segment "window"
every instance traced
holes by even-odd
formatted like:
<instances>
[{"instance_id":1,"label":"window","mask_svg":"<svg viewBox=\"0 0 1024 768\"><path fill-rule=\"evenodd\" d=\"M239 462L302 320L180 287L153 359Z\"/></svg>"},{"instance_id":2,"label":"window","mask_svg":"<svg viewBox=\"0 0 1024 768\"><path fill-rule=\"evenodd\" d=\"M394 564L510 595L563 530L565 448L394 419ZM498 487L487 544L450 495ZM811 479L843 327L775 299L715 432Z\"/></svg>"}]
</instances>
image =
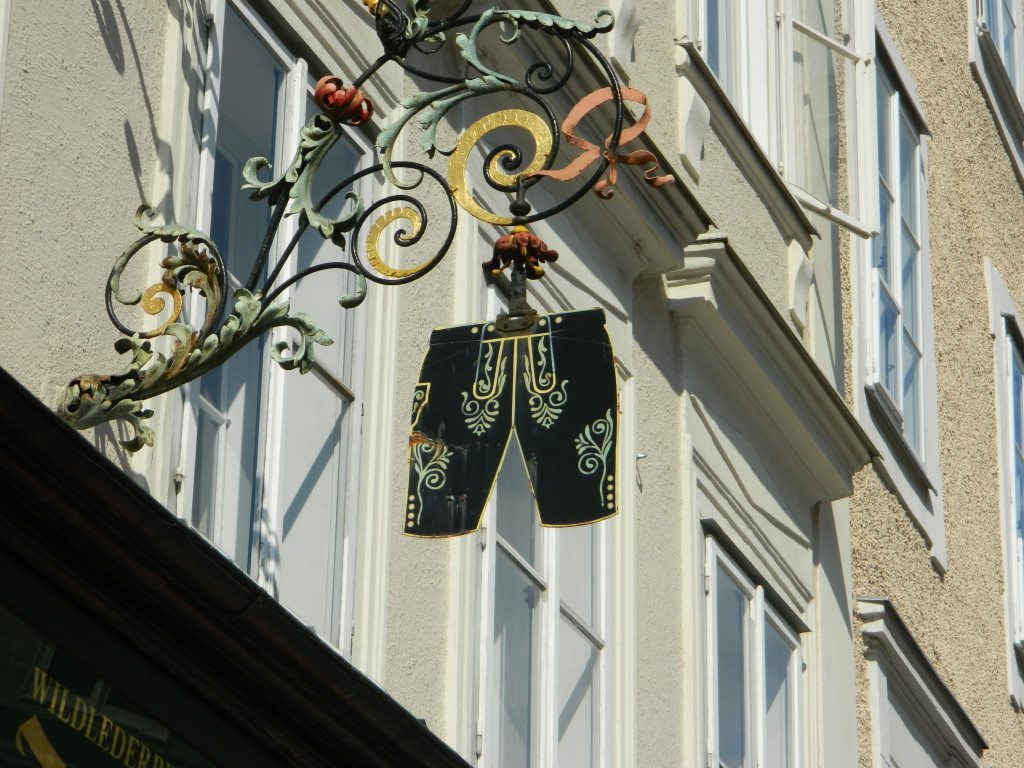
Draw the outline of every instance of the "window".
<instances>
[{"instance_id":1,"label":"window","mask_svg":"<svg viewBox=\"0 0 1024 768\"><path fill-rule=\"evenodd\" d=\"M490 581L491 609L485 646L483 751L486 766L558 766L576 768L596 768L603 765L603 707L605 642L603 638L603 528L601 524L556 529L540 527L518 441L513 432L498 479L489 517L493 530L485 530L485 556L490 553L484 572Z\"/></svg>"},{"instance_id":2,"label":"window","mask_svg":"<svg viewBox=\"0 0 1024 768\"><path fill-rule=\"evenodd\" d=\"M875 48L862 94L858 135L872 162L866 163L859 192L862 210L873 211L873 237L853 240L852 276L856 300L853 364L856 414L880 453L875 465L883 481L900 500L928 546L933 566L943 572L946 567L946 545L938 438L938 401L928 227L927 174L927 127L912 79L878 13L874 14Z\"/></svg>"},{"instance_id":3,"label":"window","mask_svg":"<svg viewBox=\"0 0 1024 768\"><path fill-rule=\"evenodd\" d=\"M922 131L895 82L891 68L879 57L877 77L877 136L879 231L873 242L873 278L877 327L874 360L875 392L914 456L923 463L923 339L921 305L922 264L925 173L921 148Z\"/></svg>"},{"instance_id":4,"label":"window","mask_svg":"<svg viewBox=\"0 0 1024 768\"><path fill-rule=\"evenodd\" d=\"M1019 87L1019 80L1017 60L1017 53L1018 43L1016 3L1011 0L983 0L982 20L986 31L990 35L1012 85L1015 90Z\"/></svg>"},{"instance_id":5,"label":"window","mask_svg":"<svg viewBox=\"0 0 1024 768\"><path fill-rule=\"evenodd\" d=\"M801 194L802 201L818 212L833 216L838 212L852 213L849 194L842 184L844 170L854 182L853 163L842 164L848 126L854 114L853 71L860 58L850 45L848 35L842 35L836 20L836 8L831 0L794 0L788 30L791 55L791 100L783 99L782 118L788 145L786 152L788 159L783 168L784 176ZM850 224L840 217L839 224Z\"/></svg>"},{"instance_id":6,"label":"window","mask_svg":"<svg viewBox=\"0 0 1024 768\"><path fill-rule=\"evenodd\" d=\"M1019 183L1024 185L1024 107L1021 100L1021 87L1023 78L1020 44L1021 27L1020 4L1011 0L977 0L969 4L974 22L974 34L969 36L969 55L972 71L991 110L997 128L1001 133Z\"/></svg>"},{"instance_id":7,"label":"window","mask_svg":"<svg viewBox=\"0 0 1024 768\"><path fill-rule=\"evenodd\" d=\"M304 376L271 364L269 350L274 343L290 341L285 334L253 341L223 366L207 374L190 387L183 447L182 514L323 637L341 646L345 587L350 580L352 557L344 552L352 534L350 477L357 470L351 445L358 434L356 391L359 366L354 344L357 316L338 307L337 297L351 291L343 272L327 271L293 285L286 296L293 308L309 314L335 342L318 350L313 372ZM254 268L255 256L271 216L266 202L250 202L242 189L241 168L250 157L266 156L278 171L285 168L295 150L301 125L314 113L311 78L304 61L288 52L244 3L222 1L214 29L221 37L211 49L224 52L212 62L201 174L210 195L199 215L225 258L229 293L245 284ZM326 193L332 183L352 173L368 154L364 146L346 135L327 156L313 195ZM332 245L312 230L305 231L280 280L317 263L338 260ZM296 217L288 217L278 233L282 248L297 230ZM334 200L324 209L326 214L338 214L342 201ZM272 266L280 249L273 248L269 260ZM196 300L192 312L205 312Z\"/></svg>"},{"instance_id":8,"label":"window","mask_svg":"<svg viewBox=\"0 0 1024 768\"><path fill-rule=\"evenodd\" d=\"M994 340L994 347L1000 464L1001 504L1003 515L1004 567L1007 607L1007 659L1010 695L1019 708L1024 704L1024 341L1017 311L1006 284L992 262L986 258L985 268L990 302L990 330Z\"/></svg>"},{"instance_id":9,"label":"window","mask_svg":"<svg viewBox=\"0 0 1024 768\"><path fill-rule=\"evenodd\" d=\"M767 147L770 139L768 118L769 112L767 82L769 63L769 11L765 0L704 0L701 7L704 58L726 93L757 138Z\"/></svg>"},{"instance_id":10,"label":"window","mask_svg":"<svg viewBox=\"0 0 1024 768\"><path fill-rule=\"evenodd\" d=\"M789 0L778 7L763 0L700 0L701 48L705 61L766 154L803 205L859 232L866 229L853 219L847 184L855 184L852 145L847 142L848 128L854 114L853 72L862 57L851 47L849 35L843 34L837 21L846 10L833 0Z\"/></svg>"},{"instance_id":11,"label":"window","mask_svg":"<svg viewBox=\"0 0 1024 768\"><path fill-rule=\"evenodd\" d=\"M706 546L707 648L709 751L715 768L795 768L800 765L800 717L799 690L801 671L800 639L767 601L763 587L754 585L710 537Z\"/></svg>"},{"instance_id":12,"label":"window","mask_svg":"<svg viewBox=\"0 0 1024 768\"><path fill-rule=\"evenodd\" d=\"M1015 590L1014 621L1014 643L1019 647L1024 647L1024 553L1024 424L1021 419L1024 412L1024 361L1019 334L1015 327L1007 327L1006 340L1003 352L1007 358L1007 368L1009 372L1007 413L1010 417L1010 438L1008 449L1012 466L1011 501L1011 512L1014 524L1013 559L1014 580L1018 586Z\"/></svg>"}]
</instances>

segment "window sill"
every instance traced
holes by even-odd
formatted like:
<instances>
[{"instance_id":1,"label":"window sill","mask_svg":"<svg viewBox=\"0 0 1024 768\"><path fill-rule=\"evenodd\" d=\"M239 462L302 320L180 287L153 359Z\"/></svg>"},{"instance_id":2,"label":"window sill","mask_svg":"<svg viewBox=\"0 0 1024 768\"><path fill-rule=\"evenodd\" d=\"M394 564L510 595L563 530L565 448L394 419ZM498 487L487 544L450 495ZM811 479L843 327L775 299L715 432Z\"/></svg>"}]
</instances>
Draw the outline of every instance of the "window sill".
<instances>
[{"instance_id":1,"label":"window sill","mask_svg":"<svg viewBox=\"0 0 1024 768\"><path fill-rule=\"evenodd\" d=\"M983 25L978 28L971 64L977 81L989 105L1020 184L1024 187L1024 107L1015 89L990 32Z\"/></svg>"},{"instance_id":2,"label":"window sill","mask_svg":"<svg viewBox=\"0 0 1024 768\"><path fill-rule=\"evenodd\" d=\"M1018 640L1013 643L1013 648L1018 664L1024 667L1024 640Z\"/></svg>"},{"instance_id":3,"label":"window sill","mask_svg":"<svg viewBox=\"0 0 1024 768\"><path fill-rule=\"evenodd\" d=\"M933 493L938 493L935 483L930 479L928 470L923 462L909 443L903 433L903 417L881 383L875 383L864 386L869 398L883 417L879 420L883 422L890 445L894 446L901 453L899 458L906 461L916 473L916 480Z\"/></svg>"}]
</instances>

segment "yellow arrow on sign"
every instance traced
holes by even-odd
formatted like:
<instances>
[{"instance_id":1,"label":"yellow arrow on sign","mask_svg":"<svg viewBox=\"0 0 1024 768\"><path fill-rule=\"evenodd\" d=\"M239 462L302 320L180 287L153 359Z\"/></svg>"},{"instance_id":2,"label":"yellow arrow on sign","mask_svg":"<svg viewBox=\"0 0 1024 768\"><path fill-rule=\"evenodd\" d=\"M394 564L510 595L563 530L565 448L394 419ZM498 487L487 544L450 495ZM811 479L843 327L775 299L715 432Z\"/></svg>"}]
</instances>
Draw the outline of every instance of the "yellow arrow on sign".
<instances>
[{"instance_id":1,"label":"yellow arrow on sign","mask_svg":"<svg viewBox=\"0 0 1024 768\"><path fill-rule=\"evenodd\" d=\"M48 739L38 718L34 716L20 726L15 736L15 745L19 753L24 757L30 756L26 753L26 746L41 768L66 768L65 762L61 759Z\"/></svg>"}]
</instances>

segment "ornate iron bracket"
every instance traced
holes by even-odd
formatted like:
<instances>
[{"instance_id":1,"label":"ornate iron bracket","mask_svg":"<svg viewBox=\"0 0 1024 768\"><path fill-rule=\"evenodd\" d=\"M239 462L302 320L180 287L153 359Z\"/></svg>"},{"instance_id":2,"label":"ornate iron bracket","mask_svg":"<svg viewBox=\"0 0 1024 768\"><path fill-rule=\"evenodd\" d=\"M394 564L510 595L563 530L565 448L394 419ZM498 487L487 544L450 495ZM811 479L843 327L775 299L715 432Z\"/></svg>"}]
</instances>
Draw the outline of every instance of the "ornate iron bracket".
<instances>
[{"instance_id":1,"label":"ornate iron bracket","mask_svg":"<svg viewBox=\"0 0 1024 768\"><path fill-rule=\"evenodd\" d=\"M125 336L114 344L118 352L131 355L126 370L114 375L82 375L69 383L60 410L65 420L80 430L119 418L133 425L136 435L122 444L131 452L153 443L154 434L144 421L153 415L144 401L182 385L225 362L248 342L277 327L292 327L299 339L291 354L285 341L275 345L270 354L283 368L309 371L316 346L334 343L325 332L279 297L294 283L322 270L344 270L356 275L355 291L338 299L343 309L353 308L365 299L367 280L391 286L417 280L435 267L451 248L461 209L483 222L515 228L496 242L494 258L484 266L492 275L512 266L513 298L509 313L498 320L512 330L528 328L535 314L526 302L525 279L543 276L542 263L558 257L524 227L562 211L592 190L605 200L612 196L619 164L645 166L645 181L656 188L675 181L671 176L657 175L657 159L645 150L622 153L619 147L641 136L651 116L644 93L620 85L611 65L592 39L613 29L613 13L602 9L591 22L579 22L543 12L492 9L469 15L470 0L446 17L432 20L428 0L409 0L406 8L394 0L366 0L384 53L348 87L337 77L325 77L317 84L315 99L321 111L302 128L299 152L281 176L265 182L259 175L271 166L266 158L250 158L242 172L253 201L266 200L273 212L248 282L233 293L229 311L225 267L215 243L206 234L182 226L149 224L150 208L141 206L134 222L143 234L115 262L106 289L107 310L114 325ZM361 89L364 83L389 61L439 87L403 99L404 112L376 136L378 162L339 181L320 201L312 198L313 180L324 158L344 132L369 120L374 106ZM558 43L562 61L534 61L518 76L489 67L477 46L497 26L497 42L514 46L526 30ZM424 196L434 184L447 202L449 228L439 244L409 268L387 264L378 245L389 226L397 248L416 248L429 224ZM528 133L534 147L531 154L512 142L500 144L484 154L483 177L489 186L511 197L507 215L492 212L473 196L465 177L475 146L499 128ZM470 125L451 146L441 144L436 133L442 120L457 104L489 94L504 94L518 105L490 113ZM126 267L143 248L158 241L176 246L176 252L162 260L162 280L140 293L125 293L120 283ZM342 258L280 278L303 233L310 227L339 248ZM580 55L606 84L578 102L559 125L551 102L565 95ZM419 128L419 144L428 162L438 154L448 156L447 177L426 162L392 160L393 150L411 122ZM169 318L155 330L135 331L117 319L115 302ZM381 172L398 191L366 204L353 189L359 180ZM422 58L442 62L445 50L461 59L467 74L460 77L429 71L408 61L414 51ZM566 188L558 203L536 212L527 198L531 188L544 182ZM180 322L186 289L203 295L207 309L200 327ZM270 266L267 261L285 215L298 215L298 230ZM594 119L612 129L596 144L582 136L579 124ZM324 206L343 192L347 203L337 219L323 215ZM639 120L624 128L626 100L643 107ZM562 168L553 167L566 145L575 148ZM153 347L153 339L167 339L164 353Z\"/></svg>"}]
</instances>

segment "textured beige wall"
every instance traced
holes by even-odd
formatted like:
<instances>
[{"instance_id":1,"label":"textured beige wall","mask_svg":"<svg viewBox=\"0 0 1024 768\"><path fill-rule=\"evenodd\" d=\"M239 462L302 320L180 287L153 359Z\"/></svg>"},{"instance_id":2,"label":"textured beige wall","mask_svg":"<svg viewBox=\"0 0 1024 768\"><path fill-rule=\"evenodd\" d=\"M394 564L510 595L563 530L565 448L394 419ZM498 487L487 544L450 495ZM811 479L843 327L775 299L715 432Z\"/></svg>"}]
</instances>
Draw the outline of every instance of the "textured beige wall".
<instances>
[{"instance_id":1,"label":"textured beige wall","mask_svg":"<svg viewBox=\"0 0 1024 768\"><path fill-rule=\"evenodd\" d=\"M983 97L968 68L967 4L959 0L933 0L923 16L921 4L910 0L879 0L880 11L912 76L933 136L929 144L929 222L937 347L939 432L949 566L943 577L930 565L926 544L899 503L869 467L857 476L851 507L853 534L853 569L855 594L890 597L924 651L990 744L985 765L1019 767L1024 750L1024 719L1012 709L1008 694L1003 573L992 339L989 335L982 256L989 255L1005 277L1019 306L1024 306L1024 274L1018 249L1024 238L1024 198ZM867 669L856 624L860 766L872 765ZM852 314L849 293L844 304L847 352L851 353ZM845 285L849 287L849 264L845 266Z\"/></svg>"},{"instance_id":2,"label":"textured beige wall","mask_svg":"<svg viewBox=\"0 0 1024 768\"><path fill-rule=\"evenodd\" d=\"M715 223L715 228L729 237L730 243L770 299L781 316L789 319L788 271L788 244L758 193L748 182L743 170L713 131L709 131L705 140L700 182L694 187L697 197Z\"/></svg>"},{"instance_id":3,"label":"textured beige wall","mask_svg":"<svg viewBox=\"0 0 1024 768\"><path fill-rule=\"evenodd\" d=\"M433 328L453 324L455 256L451 254L432 273L417 281L398 288L371 286L368 301L372 301L376 292L398 290L400 309L397 336L400 340L394 392L377 394L396 398L395 418L390 441L393 466L392 504L388 510L366 510L364 514L385 514L389 522L386 637L377 639L385 643L384 687L404 706L419 717L425 718L429 727L437 733L445 733L445 661L449 637L447 592L452 541L447 539L423 539L402 535L401 521L405 519L408 461L408 419L411 399Z\"/></svg>"},{"instance_id":4,"label":"textured beige wall","mask_svg":"<svg viewBox=\"0 0 1024 768\"><path fill-rule=\"evenodd\" d=\"M684 624L681 588L689 558L684 556L682 528L685 514L689 514L679 473L663 471L678 464L682 455L681 432L682 373L675 347L674 321L664 305L664 291L660 278L636 283L633 318L635 338L633 357L635 369L635 426L637 450L649 455L636 466L643 490L636 497L636 678L636 766L665 766L667 756L685 755L682 731L684 704L687 700L684 688L683 647L679 633Z\"/></svg>"},{"instance_id":5,"label":"textured beige wall","mask_svg":"<svg viewBox=\"0 0 1024 768\"><path fill-rule=\"evenodd\" d=\"M13 3L6 61L6 77L0 128L0 275L0 364L43 400L53 404L67 381L82 372L114 372L122 366L111 346L117 335L104 312L103 291L113 260L135 236L130 217L141 201L151 196L160 117L162 61L171 0L95 0L90 3L69 3L62 0L36 0ZM121 429L97 430L100 444L110 445L109 436Z\"/></svg>"}]
</instances>

